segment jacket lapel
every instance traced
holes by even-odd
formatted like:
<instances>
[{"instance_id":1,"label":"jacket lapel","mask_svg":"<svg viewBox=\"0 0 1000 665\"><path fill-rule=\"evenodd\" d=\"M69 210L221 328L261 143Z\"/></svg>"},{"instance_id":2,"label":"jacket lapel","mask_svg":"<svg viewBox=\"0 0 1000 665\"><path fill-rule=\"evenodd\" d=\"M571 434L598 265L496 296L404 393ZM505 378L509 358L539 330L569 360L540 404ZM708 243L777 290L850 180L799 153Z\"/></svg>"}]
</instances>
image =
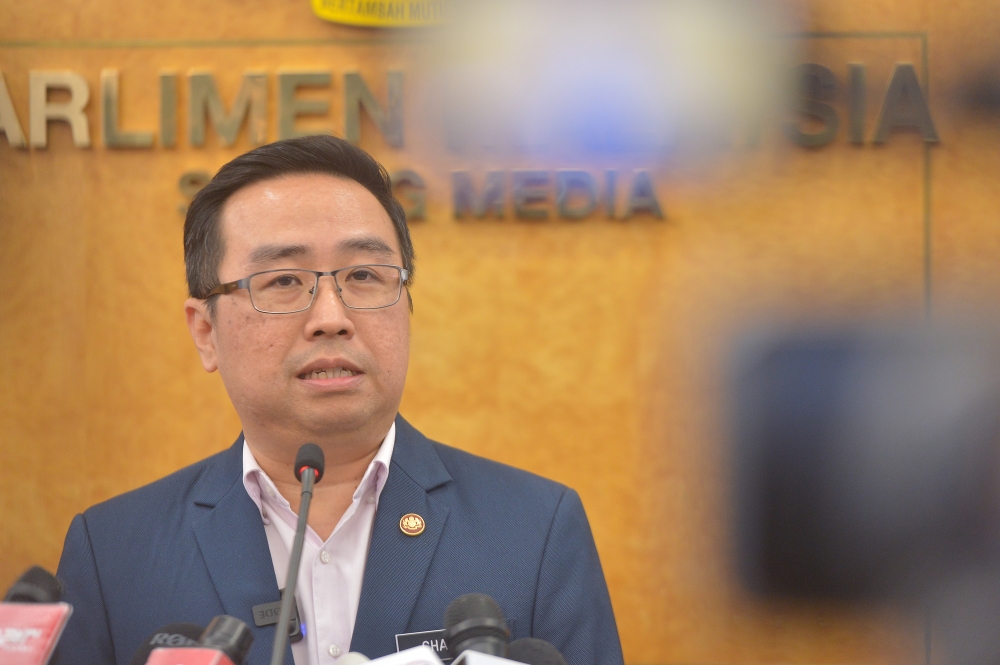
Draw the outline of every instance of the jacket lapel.
<instances>
[{"instance_id":1,"label":"jacket lapel","mask_svg":"<svg viewBox=\"0 0 1000 665\"><path fill-rule=\"evenodd\" d=\"M220 462L208 470L194 492L194 503L204 510L205 516L194 524L195 536L210 577L226 614L244 621L251 629L255 638L245 665L265 665L269 662L275 631L274 626L255 627L252 609L254 605L275 601L280 599L269 548L259 512L246 492L242 482L242 463L243 441L242 435L230 450L219 457ZM285 665L293 665L291 649L287 646L284 661Z\"/></svg>"},{"instance_id":2,"label":"jacket lapel","mask_svg":"<svg viewBox=\"0 0 1000 665\"><path fill-rule=\"evenodd\" d=\"M409 621L441 536L449 512L448 507L427 492L450 481L450 476L430 442L398 415L396 422L396 438L389 473L378 504L350 650L375 658L396 651L395 635L407 632ZM425 530L417 536L407 536L400 529L400 518L413 512L425 519Z\"/></svg>"}]
</instances>

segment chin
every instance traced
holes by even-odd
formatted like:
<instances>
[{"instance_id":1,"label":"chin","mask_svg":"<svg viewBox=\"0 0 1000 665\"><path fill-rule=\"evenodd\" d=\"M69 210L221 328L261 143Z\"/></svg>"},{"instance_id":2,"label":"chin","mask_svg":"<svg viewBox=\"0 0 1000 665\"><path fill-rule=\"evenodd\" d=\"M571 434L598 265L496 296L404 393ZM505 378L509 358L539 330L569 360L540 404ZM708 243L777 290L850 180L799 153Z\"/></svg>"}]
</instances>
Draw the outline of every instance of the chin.
<instances>
[{"instance_id":1,"label":"chin","mask_svg":"<svg viewBox=\"0 0 1000 665\"><path fill-rule=\"evenodd\" d=\"M298 422L304 423L306 429L318 437L323 437L345 433L360 432L371 426L376 422L385 418L369 410L361 410L352 412L343 412L335 414L326 413L304 418ZM391 418L385 427L388 428Z\"/></svg>"}]
</instances>

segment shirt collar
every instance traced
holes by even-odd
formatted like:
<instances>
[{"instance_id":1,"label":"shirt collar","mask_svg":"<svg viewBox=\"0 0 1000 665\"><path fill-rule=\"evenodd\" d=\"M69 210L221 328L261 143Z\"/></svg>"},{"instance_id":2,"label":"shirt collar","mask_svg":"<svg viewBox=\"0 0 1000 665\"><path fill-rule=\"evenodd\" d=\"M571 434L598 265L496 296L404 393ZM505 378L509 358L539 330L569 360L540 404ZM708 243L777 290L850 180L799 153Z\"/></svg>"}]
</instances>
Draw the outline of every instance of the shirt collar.
<instances>
[{"instance_id":1,"label":"shirt collar","mask_svg":"<svg viewBox=\"0 0 1000 665\"><path fill-rule=\"evenodd\" d=\"M258 509L263 519L267 521L263 507L262 491L268 494L267 500L288 507L289 503L278 491L273 482L259 465L244 438L243 449L243 483L246 491ZM380 496L386 482L395 442L396 426L394 421L375 456L368 466L353 496L353 501L359 501L370 488L374 487L376 508Z\"/></svg>"}]
</instances>

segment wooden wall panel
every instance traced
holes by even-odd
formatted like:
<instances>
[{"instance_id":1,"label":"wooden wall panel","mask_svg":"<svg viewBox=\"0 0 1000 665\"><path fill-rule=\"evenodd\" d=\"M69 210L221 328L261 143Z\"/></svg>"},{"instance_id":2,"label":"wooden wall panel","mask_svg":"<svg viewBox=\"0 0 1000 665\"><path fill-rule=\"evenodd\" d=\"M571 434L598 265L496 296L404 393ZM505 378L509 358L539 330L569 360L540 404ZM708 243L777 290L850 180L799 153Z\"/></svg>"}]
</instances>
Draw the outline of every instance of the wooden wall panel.
<instances>
[{"instance_id":1,"label":"wooden wall panel","mask_svg":"<svg viewBox=\"0 0 1000 665\"><path fill-rule=\"evenodd\" d=\"M91 504L147 482L229 445L240 427L219 379L202 371L184 325L179 174L196 168L211 171L250 146L245 129L230 149L211 133L203 149L187 145L183 86L178 148L130 151L101 148L98 89L101 67L120 68L124 129L157 129L157 72L210 66L229 104L246 69L269 72L269 138L275 137L275 73L280 66L332 70L334 86L308 95L331 100L330 116L300 124L343 131L342 74L357 69L384 100L386 70L403 69L407 76L406 147L390 149L366 119L361 142L391 169L413 168L428 180L428 219L411 225L418 259L410 370L401 413L435 439L557 479L579 490L591 518L629 663L915 663L925 658L921 617L829 607L762 606L746 599L729 575L723 410L725 360L732 335L747 325L779 320L869 318L924 320L928 264L936 316L997 303L1000 195L992 184L1000 173L995 118L968 118L950 107L949 84L989 56L991 16L975 2L801 2L806 30L842 33L798 39L799 59L829 66L843 84L851 61L868 65L868 136L894 64L907 60L932 82L932 108L942 142L928 151L917 135L899 132L884 146L848 144L843 124L836 142L815 150L798 149L771 130L757 150L739 143L705 170L649 160L566 163L525 158L465 159L442 150L440 128L421 126L415 111L426 83L420 38L333 26L313 18L305 0L275 4L232 0L158 4L155 14L139 2L8 3L0 7L0 67L26 132L28 69L73 69L89 80L92 149L74 149L66 125L53 123L47 150L16 150L0 138L0 364L0 587L33 562L54 568L70 518ZM650 168L667 218L610 221L598 215L580 222L455 221L451 216L449 173L467 167L480 184L487 168L567 168Z\"/></svg>"}]
</instances>

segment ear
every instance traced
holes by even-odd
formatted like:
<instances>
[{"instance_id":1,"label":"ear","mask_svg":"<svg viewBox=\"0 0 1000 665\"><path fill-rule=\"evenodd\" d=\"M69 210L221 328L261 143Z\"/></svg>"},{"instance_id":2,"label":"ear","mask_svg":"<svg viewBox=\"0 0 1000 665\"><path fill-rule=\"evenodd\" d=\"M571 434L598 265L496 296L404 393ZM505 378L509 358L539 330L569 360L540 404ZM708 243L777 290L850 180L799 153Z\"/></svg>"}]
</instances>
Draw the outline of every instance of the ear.
<instances>
[{"instance_id":1,"label":"ear","mask_svg":"<svg viewBox=\"0 0 1000 665\"><path fill-rule=\"evenodd\" d=\"M199 354L204 369L208 372L215 372L218 368L217 353L214 332L214 324L205 300L190 298L185 301L185 309L186 319L189 330Z\"/></svg>"}]
</instances>

